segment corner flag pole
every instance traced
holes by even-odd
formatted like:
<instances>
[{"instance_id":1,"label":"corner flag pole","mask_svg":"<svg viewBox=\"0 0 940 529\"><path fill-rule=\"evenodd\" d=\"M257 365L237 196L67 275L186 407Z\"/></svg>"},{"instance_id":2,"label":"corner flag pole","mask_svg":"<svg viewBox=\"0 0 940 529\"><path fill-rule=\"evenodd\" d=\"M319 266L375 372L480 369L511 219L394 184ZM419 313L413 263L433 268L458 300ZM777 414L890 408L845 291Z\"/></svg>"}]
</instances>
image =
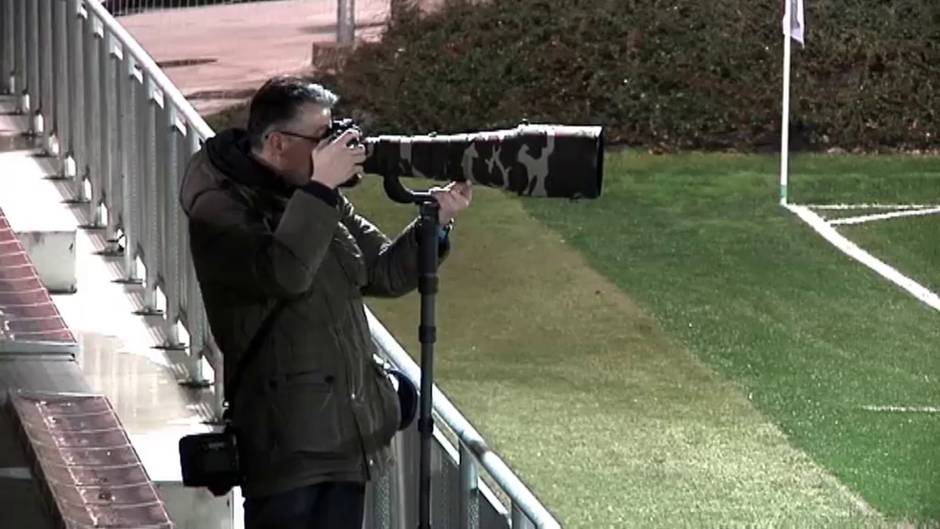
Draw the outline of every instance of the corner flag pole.
<instances>
[{"instance_id":1,"label":"corner flag pole","mask_svg":"<svg viewBox=\"0 0 940 529\"><path fill-rule=\"evenodd\" d=\"M788 194L787 190L789 166L789 130L790 96L791 44L791 33L792 29L791 16L792 0L784 0L784 36L785 40L784 44L783 87L782 114L781 147L780 188L780 204L785 206L788 202Z\"/></svg>"}]
</instances>

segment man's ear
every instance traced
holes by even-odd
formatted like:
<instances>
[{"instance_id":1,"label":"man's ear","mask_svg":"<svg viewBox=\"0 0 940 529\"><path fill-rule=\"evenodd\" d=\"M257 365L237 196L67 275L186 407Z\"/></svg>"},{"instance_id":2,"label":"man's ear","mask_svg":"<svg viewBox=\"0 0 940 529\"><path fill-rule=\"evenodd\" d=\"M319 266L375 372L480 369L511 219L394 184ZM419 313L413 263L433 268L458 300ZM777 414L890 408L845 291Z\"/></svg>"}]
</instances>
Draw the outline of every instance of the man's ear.
<instances>
[{"instance_id":1,"label":"man's ear","mask_svg":"<svg viewBox=\"0 0 940 529\"><path fill-rule=\"evenodd\" d=\"M270 132L267 136L266 142L268 143L268 147L274 152L282 152L284 145L284 140L283 135L276 132Z\"/></svg>"}]
</instances>

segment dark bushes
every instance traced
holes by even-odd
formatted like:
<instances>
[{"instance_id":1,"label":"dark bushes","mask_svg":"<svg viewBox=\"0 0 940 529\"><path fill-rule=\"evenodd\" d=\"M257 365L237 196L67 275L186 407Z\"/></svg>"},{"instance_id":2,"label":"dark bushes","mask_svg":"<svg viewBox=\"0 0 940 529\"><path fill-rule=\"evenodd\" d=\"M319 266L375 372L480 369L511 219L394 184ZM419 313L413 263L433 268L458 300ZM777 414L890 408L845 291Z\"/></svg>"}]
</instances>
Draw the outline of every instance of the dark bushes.
<instances>
[{"instance_id":1,"label":"dark bushes","mask_svg":"<svg viewBox=\"0 0 940 529\"><path fill-rule=\"evenodd\" d=\"M522 120L607 125L613 142L667 149L771 149L779 142L782 44L780 2L675 0L499 0L482 3L451 0L438 12L424 16L405 9L394 19L382 43L363 45L348 57L338 77L326 80L344 96L341 109L363 118L371 132L443 132L511 126ZM807 49L794 46L792 119L794 148L914 149L935 147L940 127L940 4L935 0L832 0L807 3Z\"/></svg>"}]
</instances>

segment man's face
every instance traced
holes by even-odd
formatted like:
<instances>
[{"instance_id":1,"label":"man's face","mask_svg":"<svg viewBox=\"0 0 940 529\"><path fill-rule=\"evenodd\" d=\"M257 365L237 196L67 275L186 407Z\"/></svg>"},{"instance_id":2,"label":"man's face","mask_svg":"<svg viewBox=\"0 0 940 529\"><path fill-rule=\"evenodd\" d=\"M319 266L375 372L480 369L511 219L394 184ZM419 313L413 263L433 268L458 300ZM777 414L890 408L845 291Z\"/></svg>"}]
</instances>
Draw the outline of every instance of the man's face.
<instances>
[{"instance_id":1,"label":"man's face","mask_svg":"<svg viewBox=\"0 0 940 529\"><path fill-rule=\"evenodd\" d=\"M290 123L271 132L268 139L268 145L275 157L277 166L284 175L294 185L305 185L310 178L312 170L311 152L328 132L332 119L331 109L310 103L302 106L296 118Z\"/></svg>"}]
</instances>

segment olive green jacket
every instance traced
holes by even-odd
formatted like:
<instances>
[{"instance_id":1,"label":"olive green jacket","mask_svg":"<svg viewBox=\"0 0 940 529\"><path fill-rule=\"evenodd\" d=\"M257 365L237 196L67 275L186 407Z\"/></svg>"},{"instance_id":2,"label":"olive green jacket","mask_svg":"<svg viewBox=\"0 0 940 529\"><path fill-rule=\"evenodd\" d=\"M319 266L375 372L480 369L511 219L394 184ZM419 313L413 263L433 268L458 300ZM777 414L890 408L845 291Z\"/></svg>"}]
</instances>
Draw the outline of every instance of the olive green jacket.
<instances>
[{"instance_id":1,"label":"olive green jacket","mask_svg":"<svg viewBox=\"0 0 940 529\"><path fill-rule=\"evenodd\" d=\"M193 262L213 335L223 355L227 382L240 356L266 316L279 301L286 300L253 361L248 364L232 406L232 420L239 433L241 460L245 473L244 494L249 497L267 495L326 481L366 481L380 475L391 462L388 446L400 423L399 399L383 368L372 359L376 351L364 312L363 296L400 296L416 288L418 246L414 222L393 241L357 213L350 202L338 194L324 198L323 191L286 187L275 175L246 155L243 135L229 132L214 138L190 160L179 197L187 216Z\"/></svg>"}]
</instances>

